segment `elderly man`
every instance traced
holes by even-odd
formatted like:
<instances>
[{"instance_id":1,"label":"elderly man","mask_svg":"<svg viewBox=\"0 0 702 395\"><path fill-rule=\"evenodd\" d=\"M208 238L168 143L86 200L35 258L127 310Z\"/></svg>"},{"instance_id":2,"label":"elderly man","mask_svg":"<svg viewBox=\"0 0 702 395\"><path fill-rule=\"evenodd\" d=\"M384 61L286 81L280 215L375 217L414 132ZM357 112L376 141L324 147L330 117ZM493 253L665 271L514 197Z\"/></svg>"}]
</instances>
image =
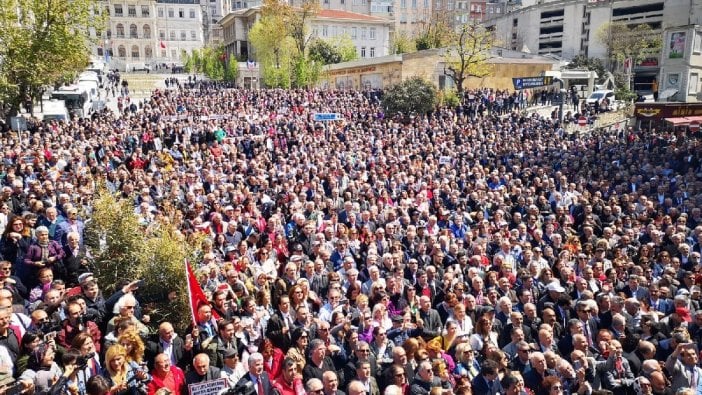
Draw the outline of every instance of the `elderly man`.
<instances>
[{"instance_id":1,"label":"elderly man","mask_svg":"<svg viewBox=\"0 0 702 395\"><path fill-rule=\"evenodd\" d=\"M246 395L267 395L272 393L273 389L273 385L267 372L264 371L263 361L264 359L262 354L258 353L252 353L248 359L248 373L242 377L236 385L234 389L236 392Z\"/></svg>"},{"instance_id":2,"label":"elderly man","mask_svg":"<svg viewBox=\"0 0 702 395\"><path fill-rule=\"evenodd\" d=\"M168 322L164 322L159 325L158 334L150 339L146 344L147 355L152 355L163 354L167 356L172 364L183 369L192 358L192 353L193 343L192 339L186 342L176 334L172 324ZM146 360L151 360L151 357Z\"/></svg>"},{"instance_id":3,"label":"elderly man","mask_svg":"<svg viewBox=\"0 0 702 395\"><path fill-rule=\"evenodd\" d=\"M674 351L667 359L665 365L666 370L671 374L672 378L671 380L673 388L679 388L686 387L694 389L699 393L702 391L702 369L697 366L698 362L698 357L697 346L693 343L685 343L683 344L678 344Z\"/></svg>"},{"instance_id":4,"label":"elderly man","mask_svg":"<svg viewBox=\"0 0 702 395\"><path fill-rule=\"evenodd\" d=\"M153 393L160 388L168 388L172 393L177 394L183 393L186 382L183 371L179 368L171 364L171 361L168 355L161 353L154 358L154 367L151 372L152 380L148 386L149 393Z\"/></svg>"},{"instance_id":5,"label":"elderly man","mask_svg":"<svg viewBox=\"0 0 702 395\"><path fill-rule=\"evenodd\" d=\"M210 366L210 359L206 354L202 353L196 355L193 360L193 369L186 374L186 382L188 385L210 381L218 379L221 377L220 369ZM262 365L262 357L261 359L261 367Z\"/></svg>"},{"instance_id":6,"label":"elderly man","mask_svg":"<svg viewBox=\"0 0 702 395\"><path fill-rule=\"evenodd\" d=\"M337 374L333 371L326 371L323 375L322 381L323 385L323 395L344 395L344 393L338 389L339 382Z\"/></svg>"}]
</instances>

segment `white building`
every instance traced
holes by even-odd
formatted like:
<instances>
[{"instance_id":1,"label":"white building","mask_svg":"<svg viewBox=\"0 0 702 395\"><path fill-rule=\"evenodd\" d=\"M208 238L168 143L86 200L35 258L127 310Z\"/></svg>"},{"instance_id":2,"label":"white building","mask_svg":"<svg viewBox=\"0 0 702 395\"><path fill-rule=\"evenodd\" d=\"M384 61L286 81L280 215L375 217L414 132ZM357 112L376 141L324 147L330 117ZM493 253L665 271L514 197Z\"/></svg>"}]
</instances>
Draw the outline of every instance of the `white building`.
<instances>
[{"instance_id":1,"label":"white building","mask_svg":"<svg viewBox=\"0 0 702 395\"><path fill-rule=\"evenodd\" d=\"M151 64L180 62L181 50L189 51L204 46L203 33L202 10L198 0L108 0L101 2L101 6L108 14L107 29L93 51L93 55L105 58L105 51L109 52L110 67L124 70Z\"/></svg>"},{"instance_id":2,"label":"white building","mask_svg":"<svg viewBox=\"0 0 702 395\"><path fill-rule=\"evenodd\" d=\"M542 55L550 54L567 59L580 55L607 60L607 49L597 36L606 24L614 22L625 22L630 25L646 23L656 32L662 34L667 27L699 23L702 16L702 0L539 0L527 2L520 8L514 8L508 13L488 20L486 24L494 28L496 36L503 46L516 50L524 50ZM649 90L652 81L659 73L659 54L653 54L634 66L634 90Z\"/></svg>"},{"instance_id":3,"label":"white building","mask_svg":"<svg viewBox=\"0 0 702 395\"><path fill-rule=\"evenodd\" d=\"M697 102L702 100L702 84L700 80L702 73L702 25L688 25L684 26L667 28L663 35L663 48L661 56L659 82L659 100L666 101Z\"/></svg>"},{"instance_id":4,"label":"white building","mask_svg":"<svg viewBox=\"0 0 702 395\"><path fill-rule=\"evenodd\" d=\"M385 56L389 54L393 31L393 22L385 18L339 10L322 9L310 22L310 31L313 36L323 39L332 39L338 36L348 35L356 46L359 58L369 58ZM223 43L228 54L242 60L255 58L248 44L248 33L252 26L260 17L260 5L252 8L242 9L231 13L220 21L223 32Z\"/></svg>"}]
</instances>

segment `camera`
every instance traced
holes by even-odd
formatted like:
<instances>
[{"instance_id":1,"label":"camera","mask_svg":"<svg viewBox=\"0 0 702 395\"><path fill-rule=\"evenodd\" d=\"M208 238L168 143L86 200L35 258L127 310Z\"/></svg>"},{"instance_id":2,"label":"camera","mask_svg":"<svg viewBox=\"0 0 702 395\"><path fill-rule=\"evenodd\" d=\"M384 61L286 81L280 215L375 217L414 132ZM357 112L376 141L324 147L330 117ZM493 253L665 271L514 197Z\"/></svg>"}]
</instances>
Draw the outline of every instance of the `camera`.
<instances>
[{"instance_id":1,"label":"camera","mask_svg":"<svg viewBox=\"0 0 702 395\"><path fill-rule=\"evenodd\" d=\"M82 370L86 368L89 360L95 357L95 354L96 353L92 352L83 356L79 356L76 360L75 364L76 364L78 370Z\"/></svg>"}]
</instances>

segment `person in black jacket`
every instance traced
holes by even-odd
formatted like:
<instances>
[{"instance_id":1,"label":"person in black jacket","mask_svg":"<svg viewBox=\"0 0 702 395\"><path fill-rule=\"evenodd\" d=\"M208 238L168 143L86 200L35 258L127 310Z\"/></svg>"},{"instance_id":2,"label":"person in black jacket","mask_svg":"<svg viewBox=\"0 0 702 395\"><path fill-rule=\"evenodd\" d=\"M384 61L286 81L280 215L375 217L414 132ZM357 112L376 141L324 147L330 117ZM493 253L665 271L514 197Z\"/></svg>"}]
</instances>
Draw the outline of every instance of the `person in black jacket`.
<instances>
[{"instance_id":1,"label":"person in black jacket","mask_svg":"<svg viewBox=\"0 0 702 395\"><path fill-rule=\"evenodd\" d=\"M202 353L195 356L193 360L193 369L186 374L186 385L195 384L215 380L220 378L220 369L210 366L210 359L206 354Z\"/></svg>"},{"instance_id":2,"label":"person in black jacket","mask_svg":"<svg viewBox=\"0 0 702 395\"><path fill-rule=\"evenodd\" d=\"M262 354L258 353L254 353L249 356L248 363L248 373L241 378L234 387L234 393L246 395L264 395L273 394L273 388L271 380L267 372L264 371L263 361L264 359Z\"/></svg>"},{"instance_id":3,"label":"person in black jacket","mask_svg":"<svg viewBox=\"0 0 702 395\"><path fill-rule=\"evenodd\" d=\"M166 355L170 355L170 360L172 364L186 371L186 367L192 359L193 355L193 343L191 339L188 343L176 335L172 323L164 322L159 325L158 334L149 339L146 343L146 352L148 357L146 360L153 364L154 359L157 355L170 350Z\"/></svg>"}]
</instances>

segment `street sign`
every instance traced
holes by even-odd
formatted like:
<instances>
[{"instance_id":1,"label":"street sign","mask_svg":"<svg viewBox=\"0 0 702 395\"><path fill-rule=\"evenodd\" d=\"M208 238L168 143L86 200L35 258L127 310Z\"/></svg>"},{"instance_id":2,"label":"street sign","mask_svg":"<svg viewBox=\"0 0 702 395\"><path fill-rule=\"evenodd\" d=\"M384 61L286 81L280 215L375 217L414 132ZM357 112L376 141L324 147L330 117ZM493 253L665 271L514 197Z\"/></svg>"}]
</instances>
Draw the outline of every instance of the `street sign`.
<instances>
[{"instance_id":1,"label":"street sign","mask_svg":"<svg viewBox=\"0 0 702 395\"><path fill-rule=\"evenodd\" d=\"M695 132L699 131L700 127L700 122L698 121L691 121L688 127L691 132Z\"/></svg>"},{"instance_id":2,"label":"street sign","mask_svg":"<svg viewBox=\"0 0 702 395\"><path fill-rule=\"evenodd\" d=\"M582 116L578 119L578 125L581 126L585 126L587 124L587 120L586 117Z\"/></svg>"},{"instance_id":3,"label":"street sign","mask_svg":"<svg viewBox=\"0 0 702 395\"><path fill-rule=\"evenodd\" d=\"M341 114L335 113L315 113L314 116L314 122L334 121L343 120L343 118Z\"/></svg>"},{"instance_id":4,"label":"street sign","mask_svg":"<svg viewBox=\"0 0 702 395\"><path fill-rule=\"evenodd\" d=\"M536 76L534 77L523 77L513 78L513 83L515 91L516 90L535 88L552 85L553 83L553 76Z\"/></svg>"}]
</instances>

